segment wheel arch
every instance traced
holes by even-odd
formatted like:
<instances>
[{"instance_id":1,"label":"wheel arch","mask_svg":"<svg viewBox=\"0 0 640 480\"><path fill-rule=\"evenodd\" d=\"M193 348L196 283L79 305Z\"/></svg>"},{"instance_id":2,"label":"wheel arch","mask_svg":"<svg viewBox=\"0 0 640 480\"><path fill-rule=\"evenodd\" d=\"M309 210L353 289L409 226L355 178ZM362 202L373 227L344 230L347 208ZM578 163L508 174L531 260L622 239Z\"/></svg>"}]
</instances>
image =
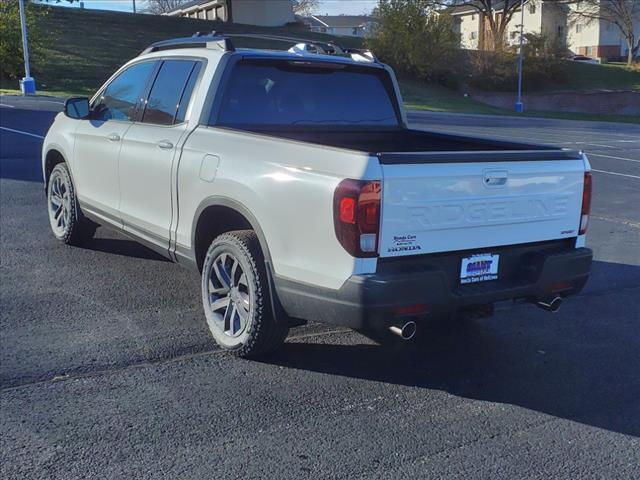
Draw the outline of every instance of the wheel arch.
<instances>
[{"instance_id":1,"label":"wheel arch","mask_svg":"<svg viewBox=\"0 0 640 480\"><path fill-rule=\"evenodd\" d=\"M212 240L220 234L239 229L252 229L257 235L269 275L271 275L271 257L266 238L259 222L248 208L241 203L227 197L213 196L207 198L201 202L197 209L192 223L191 242L193 250L193 257L199 271L201 271L206 253Z\"/></svg>"},{"instance_id":2,"label":"wheel arch","mask_svg":"<svg viewBox=\"0 0 640 480\"><path fill-rule=\"evenodd\" d=\"M48 149L44 156L43 168L44 186L46 191L48 184L49 178L55 166L61 163L66 163L68 167L68 164L66 157L62 154L59 148L53 146Z\"/></svg>"}]
</instances>

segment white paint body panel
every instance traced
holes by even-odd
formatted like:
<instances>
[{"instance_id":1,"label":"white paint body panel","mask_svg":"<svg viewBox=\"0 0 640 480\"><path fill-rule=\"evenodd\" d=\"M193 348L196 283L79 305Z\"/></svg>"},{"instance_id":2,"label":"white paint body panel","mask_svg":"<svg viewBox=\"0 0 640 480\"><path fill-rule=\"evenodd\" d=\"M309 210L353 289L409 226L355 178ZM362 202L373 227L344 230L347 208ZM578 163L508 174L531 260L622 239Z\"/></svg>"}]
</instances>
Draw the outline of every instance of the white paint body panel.
<instances>
[{"instance_id":1,"label":"white paint body panel","mask_svg":"<svg viewBox=\"0 0 640 480\"><path fill-rule=\"evenodd\" d=\"M581 204L584 167L583 160L564 161L429 164L411 165L383 165L383 197L380 256L388 257L484 248L572 237L577 235Z\"/></svg>"},{"instance_id":2,"label":"white paint body panel","mask_svg":"<svg viewBox=\"0 0 640 480\"><path fill-rule=\"evenodd\" d=\"M361 153L290 141L221 128L199 127L189 137L180 160L178 180L179 204L177 238L178 248L190 250L193 221L200 204L208 198L228 199L239 203L252 213L262 229L267 241L274 270L277 275L319 286L337 289L356 271L375 271L375 260L366 262L351 257L337 241L333 223L333 193L338 183L345 178L380 178L381 172L377 160ZM200 175L203 158L207 155L214 155L219 158L215 179L212 183L202 179Z\"/></svg>"},{"instance_id":3,"label":"white paint body panel","mask_svg":"<svg viewBox=\"0 0 640 480\"><path fill-rule=\"evenodd\" d=\"M172 175L174 162L187 128L186 124L176 125L171 127L134 123L124 135L119 161L119 179L120 191L119 210L125 229L168 249L173 211L172 201L173 179ZM160 148L161 142L167 142L174 147L166 149Z\"/></svg>"}]
</instances>

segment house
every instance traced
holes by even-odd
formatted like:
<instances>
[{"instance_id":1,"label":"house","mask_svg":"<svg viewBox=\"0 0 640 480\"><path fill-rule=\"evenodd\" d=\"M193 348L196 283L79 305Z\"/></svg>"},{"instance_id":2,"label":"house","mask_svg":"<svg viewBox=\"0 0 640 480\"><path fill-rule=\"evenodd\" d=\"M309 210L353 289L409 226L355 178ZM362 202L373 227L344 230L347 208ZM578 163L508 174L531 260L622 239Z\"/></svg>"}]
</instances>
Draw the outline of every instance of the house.
<instances>
[{"instance_id":1,"label":"house","mask_svg":"<svg viewBox=\"0 0 640 480\"><path fill-rule=\"evenodd\" d=\"M577 55L584 55L600 59L615 58L625 56L627 49L626 43L617 27L609 22L602 20L587 21L579 17L580 1L570 2L558 2L554 0L525 0L524 21L524 33L544 34L549 39L558 41L562 47ZM473 6L466 5L449 9L449 13L454 17L454 29L460 36L460 47L466 49L490 49L492 40L488 19ZM519 8L510 20L506 34L506 43L515 46L520 40L520 24L521 14ZM494 15L499 18L502 14L504 2L495 2ZM640 21L637 30L640 36Z\"/></svg>"},{"instance_id":2,"label":"house","mask_svg":"<svg viewBox=\"0 0 640 480\"><path fill-rule=\"evenodd\" d=\"M262 26L281 26L295 21L292 2L288 0L194 0L183 4L164 15L220 21Z\"/></svg>"},{"instance_id":3,"label":"house","mask_svg":"<svg viewBox=\"0 0 640 480\"><path fill-rule=\"evenodd\" d=\"M326 33L336 35L359 37L364 37L371 33L378 21L373 17L368 16L334 15L335 16L325 15L319 15L304 18L303 21L308 26L311 31L321 33Z\"/></svg>"},{"instance_id":4,"label":"house","mask_svg":"<svg viewBox=\"0 0 640 480\"><path fill-rule=\"evenodd\" d=\"M607 21L587 21L581 18L576 14L582 7L580 3L576 1L570 4L568 14L570 19L573 18L569 23L567 40L567 44L572 51L577 54L599 59L616 58L622 56L626 57L628 53L628 47L617 26ZM634 30L636 39L640 38L640 19L636 18L634 22Z\"/></svg>"}]
</instances>

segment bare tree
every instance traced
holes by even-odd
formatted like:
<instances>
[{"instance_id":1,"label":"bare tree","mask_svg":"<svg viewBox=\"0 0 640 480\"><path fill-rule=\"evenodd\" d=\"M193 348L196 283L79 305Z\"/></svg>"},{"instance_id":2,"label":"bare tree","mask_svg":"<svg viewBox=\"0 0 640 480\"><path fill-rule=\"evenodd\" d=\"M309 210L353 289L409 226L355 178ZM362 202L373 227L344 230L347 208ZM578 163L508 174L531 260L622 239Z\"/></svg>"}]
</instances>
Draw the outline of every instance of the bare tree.
<instances>
[{"instance_id":1,"label":"bare tree","mask_svg":"<svg viewBox=\"0 0 640 480\"><path fill-rule=\"evenodd\" d=\"M307 17L313 15L319 6L319 0L292 0L294 13L303 16Z\"/></svg>"},{"instance_id":2,"label":"bare tree","mask_svg":"<svg viewBox=\"0 0 640 480\"><path fill-rule=\"evenodd\" d=\"M182 5L186 3L189 0L147 0L147 9L150 13L157 14L161 14L170 12L177 9Z\"/></svg>"},{"instance_id":3,"label":"bare tree","mask_svg":"<svg viewBox=\"0 0 640 480\"><path fill-rule=\"evenodd\" d=\"M519 9L521 4L521 0L434 0L434 3L446 7L469 7L475 9L481 16L481 21L486 22L489 32L489 38L484 37L484 48L501 49L505 44L507 30L510 22L513 16ZM485 25L481 25L481 32L485 29Z\"/></svg>"},{"instance_id":4,"label":"bare tree","mask_svg":"<svg viewBox=\"0 0 640 480\"><path fill-rule=\"evenodd\" d=\"M587 24L595 22L604 22L616 26L625 40L628 48L627 64L631 65L640 48L640 39L636 35L634 28L640 21L640 1L636 0L583 0L579 3L574 0L562 0L566 4L576 4L569 12L569 20L574 22L582 20Z\"/></svg>"}]
</instances>

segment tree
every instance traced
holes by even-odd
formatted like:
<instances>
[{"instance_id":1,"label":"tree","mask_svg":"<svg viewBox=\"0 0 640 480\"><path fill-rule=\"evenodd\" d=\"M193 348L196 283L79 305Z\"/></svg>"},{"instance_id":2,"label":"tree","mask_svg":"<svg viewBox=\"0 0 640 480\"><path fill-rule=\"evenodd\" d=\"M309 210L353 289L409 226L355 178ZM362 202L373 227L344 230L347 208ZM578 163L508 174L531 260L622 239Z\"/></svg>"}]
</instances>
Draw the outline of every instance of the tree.
<instances>
[{"instance_id":1,"label":"tree","mask_svg":"<svg viewBox=\"0 0 640 480\"><path fill-rule=\"evenodd\" d=\"M0 0L0 80L14 80L24 75L24 62L23 57L21 28L18 1L7 2ZM29 48L32 54L38 54L42 44L42 34L38 20L47 13L45 8L33 6L29 3L25 3Z\"/></svg>"},{"instance_id":2,"label":"tree","mask_svg":"<svg viewBox=\"0 0 640 480\"><path fill-rule=\"evenodd\" d=\"M170 12L177 9L182 5L186 3L189 0L147 0L147 10L151 13L160 15L161 14Z\"/></svg>"},{"instance_id":3,"label":"tree","mask_svg":"<svg viewBox=\"0 0 640 480\"><path fill-rule=\"evenodd\" d=\"M571 9L569 14L570 20L574 22L582 20L588 24L594 22L605 22L616 26L625 40L628 48L627 64L630 66L640 50L640 38L637 38L634 29L634 24L637 25L640 20L640 1L636 0L583 0L579 3L569 0L563 0L565 4L575 4L575 8Z\"/></svg>"},{"instance_id":4,"label":"tree","mask_svg":"<svg viewBox=\"0 0 640 480\"><path fill-rule=\"evenodd\" d=\"M301 16L308 17L312 15L316 11L319 6L319 0L292 0L294 13Z\"/></svg>"},{"instance_id":5,"label":"tree","mask_svg":"<svg viewBox=\"0 0 640 480\"><path fill-rule=\"evenodd\" d=\"M375 12L380 24L374 31L372 37L366 40L367 46L372 49L377 56L401 72L424 80L446 82L458 63L457 56L459 52L457 35L453 31L452 18L446 14L438 14L434 0L380 0Z\"/></svg>"},{"instance_id":6,"label":"tree","mask_svg":"<svg viewBox=\"0 0 640 480\"><path fill-rule=\"evenodd\" d=\"M506 35L510 21L514 15L519 9L521 4L521 0L435 0L440 6L447 7L469 7L475 9L481 16L481 20L485 18L489 28L490 38L485 38L485 48L500 50L505 46Z\"/></svg>"}]
</instances>

